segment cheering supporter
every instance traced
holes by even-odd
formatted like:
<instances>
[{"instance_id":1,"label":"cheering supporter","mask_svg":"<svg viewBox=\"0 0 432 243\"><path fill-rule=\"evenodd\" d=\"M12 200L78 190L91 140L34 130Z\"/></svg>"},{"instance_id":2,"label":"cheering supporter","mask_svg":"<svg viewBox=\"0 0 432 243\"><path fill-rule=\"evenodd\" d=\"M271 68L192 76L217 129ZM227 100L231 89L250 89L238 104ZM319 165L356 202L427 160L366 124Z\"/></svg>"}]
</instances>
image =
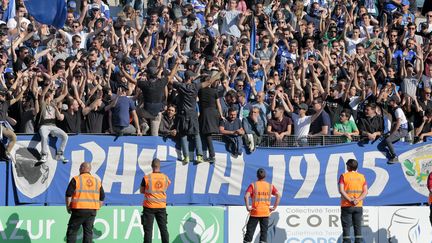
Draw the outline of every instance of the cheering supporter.
<instances>
[{"instance_id":1,"label":"cheering supporter","mask_svg":"<svg viewBox=\"0 0 432 243\"><path fill-rule=\"evenodd\" d=\"M321 113L316 120L311 123L309 134L312 136L328 135L330 131L331 122L330 121L330 117L328 113L326 111L322 111ZM315 99L312 103L313 112L315 113L320 111L324 105L322 99Z\"/></svg>"},{"instance_id":2,"label":"cheering supporter","mask_svg":"<svg viewBox=\"0 0 432 243\"><path fill-rule=\"evenodd\" d=\"M412 134L424 138L428 131L428 116L424 114L430 107L430 96L432 84L432 12L418 13L410 1L386 1L383 5L370 1L290 1L283 4L279 1L246 1L228 0L225 5L219 1L198 1L186 2L181 0L151 1L146 4L141 0L127 1L118 14L105 1L97 0L86 1L67 0L65 19L37 22L33 17L35 9L24 6L30 1L17 1L15 16L9 16L8 6L2 4L0 31L0 79L2 87L7 93L5 100L19 100L16 105L2 105L4 117L18 132L47 134L47 125L63 140L58 152L62 154L67 138L66 133L101 133L169 136L182 145L183 159L186 163L194 156L189 154L188 139L193 140L197 151L197 161L203 161L204 149L209 151L209 161L214 161L213 135L220 132L219 125L240 120L234 130L245 129L247 138L238 137L238 144L245 138L248 150L254 150L260 138L273 137L284 146L312 144L320 136L344 136L345 141L356 141L355 130L348 132L351 137L345 136L340 124L348 122L353 129L355 124L363 140L375 141L388 130L390 134L382 144L390 154L390 161L397 161L391 145L397 140L411 141L408 131L413 130ZM47 151L47 138L41 138L43 159ZM292 135L296 138L296 143L287 143L283 136ZM341 120L341 114L353 114L349 121ZM397 121L393 127L382 121ZM257 122L254 106L259 109ZM235 110L237 117L228 119ZM239 147L231 151L239 155ZM265 130L261 133L261 121Z\"/></svg>"}]
</instances>

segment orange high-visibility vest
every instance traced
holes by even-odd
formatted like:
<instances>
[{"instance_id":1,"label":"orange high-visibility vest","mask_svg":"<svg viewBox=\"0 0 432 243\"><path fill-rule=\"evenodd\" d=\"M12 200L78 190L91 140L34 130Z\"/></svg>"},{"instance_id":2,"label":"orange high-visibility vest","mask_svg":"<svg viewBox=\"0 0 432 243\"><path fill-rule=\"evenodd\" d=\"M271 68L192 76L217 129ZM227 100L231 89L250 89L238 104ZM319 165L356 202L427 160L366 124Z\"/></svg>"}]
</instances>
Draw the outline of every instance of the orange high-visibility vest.
<instances>
[{"instance_id":1,"label":"orange high-visibility vest","mask_svg":"<svg viewBox=\"0 0 432 243\"><path fill-rule=\"evenodd\" d=\"M253 183L252 184L253 189L252 202L252 209L250 213L251 216L256 217L269 217L270 215L271 194L272 190L272 184L269 183L265 181L257 181Z\"/></svg>"},{"instance_id":2,"label":"orange high-visibility vest","mask_svg":"<svg viewBox=\"0 0 432 243\"><path fill-rule=\"evenodd\" d=\"M344 189L348 196L352 198L358 198L363 192L363 186L365 185L366 181L364 175L359 173L355 171L350 171L352 172L347 172L343 174ZM343 197L341 197L341 207L350 207L354 206L354 205ZM362 200L355 206L358 207L362 207L363 205L363 200Z\"/></svg>"},{"instance_id":3,"label":"orange high-visibility vest","mask_svg":"<svg viewBox=\"0 0 432 243\"><path fill-rule=\"evenodd\" d=\"M100 207L100 194L101 182L89 173L85 173L74 177L76 183L76 188L72 198L70 207L73 209L94 209L98 210Z\"/></svg>"},{"instance_id":4,"label":"orange high-visibility vest","mask_svg":"<svg viewBox=\"0 0 432 243\"><path fill-rule=\"evenodd\" d=\"M161 173L151 173L151 174L144 176L145 182L145 188L143 206L149 208L166 208L166 191L171 182L165 174Z\"/></svg>"}]
</instances>

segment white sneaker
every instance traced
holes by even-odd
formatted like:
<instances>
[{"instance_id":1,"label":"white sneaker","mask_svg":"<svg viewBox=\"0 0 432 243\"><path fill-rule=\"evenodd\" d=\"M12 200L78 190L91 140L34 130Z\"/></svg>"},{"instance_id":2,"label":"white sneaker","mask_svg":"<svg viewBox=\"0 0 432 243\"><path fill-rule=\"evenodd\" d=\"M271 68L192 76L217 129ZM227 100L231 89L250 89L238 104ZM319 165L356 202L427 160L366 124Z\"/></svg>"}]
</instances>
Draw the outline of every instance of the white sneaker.
<instances>
[{"instance_id":1,"label":"white sneaker","mask_svg":"<svg viewBox=\"0 0 432 243\"><path fill-rule=\"evenodd\" d=\"M6 151L5 154L5 155L9 162L10 161L12 160L12 156L10 152Z\"/></svg>"},{"instance_id":2,"label":"white sneaker","mask_svg":"<svg viewBox=\"0 0 432 243\"><path fill-rule=\"evenodd\" d=\"M63 152L57 152L56 157L56 158L58 161L62 161L63 163L67 163L70 161L68 160L64 157Z\"/></svg>"},{"instance_id":3,"label":"white sneaker","mask_svg":"<svg viewBox=\"0 0 432 243\"><path fill-rule=\"evenodd\" d=\"M48 162L47 161L47 155L46 154L42 154L40 159L39 162L44 163Z\"/></svg>"}]
</instances>

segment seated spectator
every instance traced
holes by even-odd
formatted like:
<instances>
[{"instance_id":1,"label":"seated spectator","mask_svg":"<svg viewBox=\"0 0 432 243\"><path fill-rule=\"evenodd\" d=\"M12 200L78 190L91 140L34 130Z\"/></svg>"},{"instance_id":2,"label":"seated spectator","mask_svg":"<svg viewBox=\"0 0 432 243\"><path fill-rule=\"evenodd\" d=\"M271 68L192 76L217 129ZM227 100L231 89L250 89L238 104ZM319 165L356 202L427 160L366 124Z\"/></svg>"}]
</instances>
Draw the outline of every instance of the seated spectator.
<instances>
[{"instance_id":1,"label":"seated spectator","mask_svg":"<svg viewBox=\"0 0 432 243\"><path fill-rule=\"evenodd\" d=\"M251 152L255 151L256 147L257 146L261 143L262 139L262 137L265 131L265 127L264 122L261 117L260 114L261 110L257 107L253 107L251 112L250 112L248 117L242 120L242 124L245 134L244 138L245 138L246 145L249 151L250 152Z\"/></svg>"},{"instance_id":2,"label":"seated spectator","mask_svg":"<svg viewBox=\"0 0 432 243\"><path fill-rule=\"evenodd\" d=\"M137 116L135 109L135 103L131 99L126 96L128 89L126 85L122 85L118 88L116 97L109 106L111 116L110 123L110 130L118 136L129 135L135 134L139 136L142 135ZM132 116L133 121L134 125L130 124L129 117Z\"/></svg>"},{"instance_id":3,"label":"seated spectator","mask_svg":"<svg viewBox=\"0 0 432 243\"><path fill-rule=\"evenodd\" d=\"M390 131L388 135L379 145L379 149L387 152L389 160L388 163L391 164L398 162L398 158L393 146L393 142L394 143L403 138L408 134L408 123L405 115L403 111L399 106L400 99L394 95L388 99L389 112L392 116L392 123Z\"/></svg>"},{"instance_id":4,"label":"seated spectator","mask_svg":"<svg viewBox=\"0 0 432 243\"><path fill-rule=\"evenodd\" d=\"M242 122L237 116L238 110L231 108L228 111L228 115L227 119L221 121L219 126L219 130L223 137L227 151L231 153L234 157L241 156L243 147L242 137L245 133L242 127Z\"/></svg>"},{"instance_id":5,"label":"seated spectator","mask_svg":"<svg viewBox=\"0 0 432 243\"><path fill-rule=\"evenodd\" d=\"M284 115L284 110L283 106L277 106L275 110L273 111L273 115L272 119L269 120L267 126L267 134L268 134L273 137L279 142L283 141L284 137L290 135L291 135L291 130L292 120Z\"/></svg>"},{"instance_id":6,"label":"seated spectator","mask_svg":"<svg viewBox=\"0 0 432 243\"><path fill-rule=\"evenodd\" d=\"M159 134L164 137L174 138L177 134L175 120L176 110L176 106L171 104L170 104L165 112L163 113L159 129Z\"/></svg>"},{"instance_id":7,"label":"seated spectator","mask_svg":"<svg viewBox=\"0 0 432 243\"><path fill-rule=\"evenodd\" d=\"M365 116L359 119L358 122L358 127L360 134L362 138L363 139L371 141L375 141L383 134L384 128L384 121L382 116L378 115L376 111L377 107L375 103L369 103L365 105Z\"/></svg>"},{"instance_id":8,"label":"seated spectator","mask_svg":"<svg viewBox=\"0 0 432 243\"><path fill-rule=\"evenodd\" d=\"M421 124L415 131L415 136L419 137L418 140L419 141L421 142L425 140L426 137L432 136L432 109L427 109L424 114L422 123Z\"/></svg>"},{"instance_id":9,"label":"seated spectator","mask_svg":"<svg viewBox=\"0 0 432 243\"><path fill-rule=\"evenodd\" d=\"M64 157L64 152L68 139L68 135L61 129L56 126L56 121L60 121L60 122L64 119L64 115L60 112L56 104L62 100L63 100L64 96L60 96L54 99L54 86L52 82L51 85L46 85L41 94L39 98L40 112L39 121L38 123L40 127L39 132L41 139L41 157L39 162L44 163L47 161L48 155L48 145L49 135L60 138L61 142L60 148L58 150L57 148L56 159L65 163L69 161Z\"/></svg>"},{"instance_id":10,"label":"seated spectator","mask_svg":"<svg viewBox=\"0 0 432 243\"><path fill-rule=\"evenodd\" d=\"M340 114L340 120L334 124L333 130L333 134L339 136L344 136L344 142L351 142L352 140L352 136L355 135L359 135L359 131L354 121L350 120L351 114L349 110L345 109Z\"/></svg>"}]
</instances>

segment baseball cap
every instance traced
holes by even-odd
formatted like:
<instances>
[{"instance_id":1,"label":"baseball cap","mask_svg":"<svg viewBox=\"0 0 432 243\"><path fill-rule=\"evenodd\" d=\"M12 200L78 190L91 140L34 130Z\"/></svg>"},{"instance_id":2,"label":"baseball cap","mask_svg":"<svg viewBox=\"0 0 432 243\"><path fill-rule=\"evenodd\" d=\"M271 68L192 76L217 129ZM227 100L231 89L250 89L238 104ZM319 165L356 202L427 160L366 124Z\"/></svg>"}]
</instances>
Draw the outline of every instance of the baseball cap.
<instances>
[{"instance_id":1,"label":"baseball cap","mask_svg":"<svg viewBox=\"0 0 432 243\"><path fill-rule=\"evenodd\" d=\"M424 89L425 94L426 93L431 93L432 90L430 89L432 88L426 87Z\"/></svg>"},{"instance_id":2,"label":"baseball cap","mask_svg":"<svg viewBox=\"0 0 432 243\"><path fill-rule=\"evenodd\" d=\"M91 5L91 9L100 9L100 8L99 4L95 3Z\"/></svg>"},{"instance_id":3,"label":"baseball cap","mask_svg":"<svg viewBox=\"0 0 432 243\"><path fill-rule=\"evenodd\" d=\"M308 105L304 103L301 103L299 106L299 108L304 110L308 110Z\"/></svg>"},{"instance_id":4,"label":"baseball cap","mask_svg":"<svg viewBox=\"0 0 432 243\"><path fill-rule=\"evenodd\" d=\"M76 7L76 2L74 1L69 1L67 7L68 5L68 8L72 9L76 9L77 5Z\"/></svg>"}]
</instances>

